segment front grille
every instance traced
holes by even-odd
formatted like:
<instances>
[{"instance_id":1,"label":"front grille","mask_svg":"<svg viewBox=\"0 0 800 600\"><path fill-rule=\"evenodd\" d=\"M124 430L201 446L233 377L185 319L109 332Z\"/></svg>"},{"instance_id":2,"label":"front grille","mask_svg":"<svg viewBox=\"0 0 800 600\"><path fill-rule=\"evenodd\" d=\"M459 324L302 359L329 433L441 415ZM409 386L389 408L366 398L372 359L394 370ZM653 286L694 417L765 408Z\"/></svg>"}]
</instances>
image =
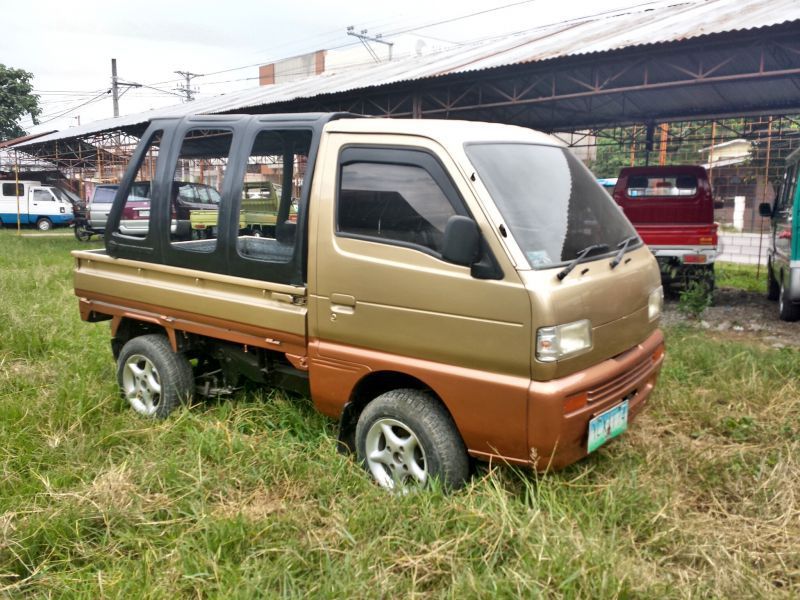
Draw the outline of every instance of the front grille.
<instances>
[{"instance_id":1,"label":"front grille","mask_svg":"<svg viewBox=\"0 0 800 600\"><path fill-rule=\"evenodd\" d=\"M617 399L621 398L623 393L628 391L628 388L652 367L652 361L649 355L646 359L635 365L629 370L616 377L605 382L599 386L587 392L587 399L589 403L600 402L610 399Z\"/></svg>"}]
</instances>

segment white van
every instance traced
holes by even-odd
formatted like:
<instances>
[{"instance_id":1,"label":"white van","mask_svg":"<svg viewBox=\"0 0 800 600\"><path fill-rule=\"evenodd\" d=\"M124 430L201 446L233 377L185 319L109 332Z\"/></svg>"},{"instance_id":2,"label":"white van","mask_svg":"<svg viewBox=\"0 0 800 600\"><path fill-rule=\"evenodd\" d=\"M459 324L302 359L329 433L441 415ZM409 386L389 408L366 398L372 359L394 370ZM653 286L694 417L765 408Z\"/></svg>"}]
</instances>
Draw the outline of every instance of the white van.
<instances>
[{"instance_id":1,"label":"white van","mask_svg":"<svg viewBox=\"0 0 800 600\"><path fill-rule=\"evenodd\" d=\"M19 220L19 224L34 225L41 231L47 231L56 225L69 225L74 219L73 206L68 197L62 190L52 186L46 186L37 181L4 181L0 182L0 224L16 224Z\"/></svg>"}]
</instances>

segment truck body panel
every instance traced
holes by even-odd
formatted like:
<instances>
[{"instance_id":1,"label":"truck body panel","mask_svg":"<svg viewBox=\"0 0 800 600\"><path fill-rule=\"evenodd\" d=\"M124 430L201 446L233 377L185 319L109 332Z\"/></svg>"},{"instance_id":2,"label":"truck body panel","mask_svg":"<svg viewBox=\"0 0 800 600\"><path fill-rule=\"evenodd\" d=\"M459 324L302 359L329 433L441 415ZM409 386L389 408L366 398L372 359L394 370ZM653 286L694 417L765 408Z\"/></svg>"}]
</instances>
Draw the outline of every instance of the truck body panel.
<instances>
[{"instance_id":1,"label":"truck body panel","mask_svg":"<svg viewBox=\"0 0 800 600\"><path fill-rule=\"evenodd\" d=\"M600 246L596 255L575 258L571 249L542 263L542 253L521 246L507 207L498 206L497 174L470 155L469 145L505 143L547 149L548 159L561 170L562 200L573 204L585 220L563 225L561 236L590 240L607 229L603 214L620 220L619 211L582 165L576 164L552 138L520 128L474 123L392 121L313 115L190 117L154 121L137 152L110 214L105 251L76 252L75 286L84 320L111 319L114 338L124 337L131 322L164 329L175 351L202 353L221 340L245 354L261 351L256 376L291 370L306 377L316 409L345 423L349 411L365 409L370 391L391 384L429 391L445 406L471 456L544 468L564 466L587 454L587 424L604 410L627 400L631 418L638 413L653 388L663 359L663 338L657 328L659 277L654 259L624 219L614 225L619 236ZM177 238L169 223L169 179L185 173L173 165L191 153L190 139L199 127L226 143L205 160L206 173L213 161L226 167L214 234L206 238ZM250 208L242 198L244 171L249 151L284 156L284 181L275 219L275 239L254 237L245 216ZM136 238L119 231L126 191L135 182L136 168L155 133L160 141L147 228ZM540 354L542 333L572 322L585 323L589 344L554 361ZM466 264L450 258L450 226L467 221L475 226L474 258ZM299 164L307 166L297 202L287 171ZM289 139L294 157L277 142Z\"/></svg>"}]
</instances>

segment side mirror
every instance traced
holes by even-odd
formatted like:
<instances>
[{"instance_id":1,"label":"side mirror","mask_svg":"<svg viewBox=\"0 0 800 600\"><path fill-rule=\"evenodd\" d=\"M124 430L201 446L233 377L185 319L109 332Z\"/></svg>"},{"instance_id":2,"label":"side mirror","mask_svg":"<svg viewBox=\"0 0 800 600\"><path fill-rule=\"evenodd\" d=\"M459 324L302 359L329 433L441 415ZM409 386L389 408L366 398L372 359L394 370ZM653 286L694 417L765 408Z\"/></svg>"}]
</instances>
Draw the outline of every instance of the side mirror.
<instances>
[{"instance_id":1,"label":"side mirror","mask_svg":"<svg viewBox=\"0 0 800 600\"><path fill-rule=\"evenodd\" d=\"M471 266L478 258L480 251L480 235L477 223L467 216L453 215L447 222L445 229L442 250L443 259L458 265Z\"/></svg>"},{"instance_id":2,"label":"side mirror","mask_svg":"<svg viewBox=\"0 0 800 600\"><path fill-rule=\"evenodd\" d=\"M762 217L772 217L772 207L770 203L759 203L759 215Z\"/></svg>"},{"instance_id":3,"label":"side mirror","mask_svg":"<svg viewBox=\"0 0 800 600\"><path fill-rule=\"evenodd\" d=\"M715 200L714 203L714 209L723 209L725 206L724 200Z\"/></svg>"}]
</instances>

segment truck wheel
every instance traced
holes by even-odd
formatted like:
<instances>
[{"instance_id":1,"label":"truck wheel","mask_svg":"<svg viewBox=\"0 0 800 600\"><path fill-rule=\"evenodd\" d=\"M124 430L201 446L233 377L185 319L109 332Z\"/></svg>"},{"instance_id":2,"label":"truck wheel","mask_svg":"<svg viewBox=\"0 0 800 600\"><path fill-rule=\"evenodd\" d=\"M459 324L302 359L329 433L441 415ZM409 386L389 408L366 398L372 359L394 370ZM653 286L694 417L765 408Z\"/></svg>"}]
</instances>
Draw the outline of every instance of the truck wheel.
<instances>
[{"instance_id":1,"label":"truck wheel","mask_svg":"<svg viewBox=\"0 0 800 600\"><path fill-rule=\"evenodd\" d=\"M74 234L77 240L83 242L88 241L91 237L92 233L88 230L87 230L85 226L81 225L76 225L74 229Z\"/></svg>"},{"instance_id":2,"label":"truck wheel","mask_svg":"<svg viewBox=\"0 0 800 600\"><path fill-rule=\"evenodd\" d=\"M453 420L445 408L428 393L413 389L397 389L382 394L369 403L358 419L355 435L358 460L373 477L378 484L387 489L404 493L427 486L432 478L436 478L449 490L459 489L465 482L469 473L469 463L466 448Z\"/></svg>"},{"instance_id":3,"label":"truck wheel","mask_svg":"<svg viewBox=\"0 0 800 600\"><path fill-rule=\"evenodd\" d=\"M137 413L148 417L165 418L182 402L189 402L193 395L193 376L190 363L184 354L173 352L166 337L160 334L150 334L133 338L124 345L119 355L117 369L117 378L123 396Z\"/></svg>"},{"instance_id":4,"label":"truck wheel","mask_svg":"<svg viewBox=\"0 0 800 600\"><path fill-rule=\"evenodd\" d=\"M44 217L37 220L36 224L38 231L47 231L51 230L53 226L51 221Z\"/></svg>"},{"instance_id":5,"label":"truck wheel","mask_svg":"<svg viewBox=\"0 0 800 600\"><path fill-rule=\"evenodd\" d=\"M771 262L768 262L767 267L767 299L773 301L778 300L781 293L780 285L774 275L772 268Z\"/></svg>"},{"instance_id":6,"label":"truck wheel","mask_svg":"<svg viewBox=\"0 0 800 600\"><path fill-rule=\"evenodd\" d=\"M779 318L784 321L797 321L800 317L800 305L792 304L788 294L789 291L781 280L778 302L779 300Z\"/></svg>"}]
</instances>

